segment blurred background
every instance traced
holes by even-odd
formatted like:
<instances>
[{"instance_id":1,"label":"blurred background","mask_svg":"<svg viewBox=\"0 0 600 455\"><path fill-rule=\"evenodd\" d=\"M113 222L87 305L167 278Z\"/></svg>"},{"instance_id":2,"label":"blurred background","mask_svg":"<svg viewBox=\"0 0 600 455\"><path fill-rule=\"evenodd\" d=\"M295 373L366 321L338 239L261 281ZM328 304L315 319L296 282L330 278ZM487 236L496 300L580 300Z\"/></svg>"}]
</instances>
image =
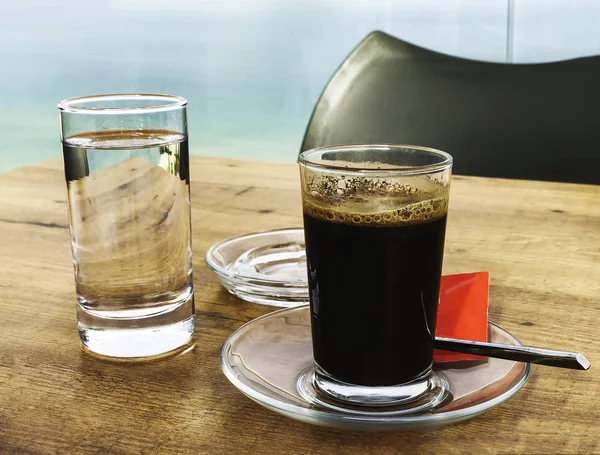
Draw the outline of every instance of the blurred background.
<instances>
[{"instance_id":1,"label":"blurred background","mask_svg":"<svg viewBox=\"0 0 600 455\"><path fill-rule=\"evenodd\" d=\"M22 0L0 2L0 171L60 156L57 102L63 98L102 93L144 92L171 93L189 98L190 147L194 154L292 162L296 158L311 111L327 81L349 52L370 32L377 29L426 48L453 55L481 60L512 63L544 62L600 54L600 1L588 0L156 0Z\"/></svg>"}]
</instances>

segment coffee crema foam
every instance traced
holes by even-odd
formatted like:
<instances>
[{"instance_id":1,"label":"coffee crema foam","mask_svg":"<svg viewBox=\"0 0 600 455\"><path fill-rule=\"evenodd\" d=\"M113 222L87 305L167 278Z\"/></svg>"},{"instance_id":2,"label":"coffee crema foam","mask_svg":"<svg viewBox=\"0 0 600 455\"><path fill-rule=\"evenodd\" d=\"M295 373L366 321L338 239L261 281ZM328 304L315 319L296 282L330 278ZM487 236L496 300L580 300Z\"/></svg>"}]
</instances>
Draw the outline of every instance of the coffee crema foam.
<instances>
[{"instance_id":1,"label":"coffee crema foam","mask_svg":"<svg viewBox=\"0 0 600 455\"><path fill-rule=\"evenodd\" d=\"M321 206L305 198L303 201L303 210L306 215L326 221L361 226L379 226L383 227L390 226L408 225L421 224L437 220L447 215L448 205L448 200L444 198L429 199L421 201L409 203L399 208L391 209L376 210L365 212L355 203L355 207L347 206Z\"/></svg>"}]
</instances>

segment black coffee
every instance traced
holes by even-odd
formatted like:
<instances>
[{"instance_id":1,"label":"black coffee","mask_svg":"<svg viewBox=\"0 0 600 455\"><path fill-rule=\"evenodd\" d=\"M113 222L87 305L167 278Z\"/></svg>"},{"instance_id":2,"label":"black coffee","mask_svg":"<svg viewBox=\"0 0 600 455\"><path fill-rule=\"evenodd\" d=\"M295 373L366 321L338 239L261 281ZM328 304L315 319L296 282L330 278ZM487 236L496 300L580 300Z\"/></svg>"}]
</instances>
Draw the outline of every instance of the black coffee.
<instances>
[{"instance_id":1,"label":"black coffee","mask_svg":"<svg viewBox=\"0 0 600 455\"><path fill-rule=\"evenodd\" d=\"M378 386L396 385L418 378L431 368L435 327L446 225L446 209L443 203L441 209L432 201L412 205L410 209L363 214L323 209L304 201L304 225L309 279L314 357L319 367L337 380L357 385Z\"/></svg>"}]
</instances>

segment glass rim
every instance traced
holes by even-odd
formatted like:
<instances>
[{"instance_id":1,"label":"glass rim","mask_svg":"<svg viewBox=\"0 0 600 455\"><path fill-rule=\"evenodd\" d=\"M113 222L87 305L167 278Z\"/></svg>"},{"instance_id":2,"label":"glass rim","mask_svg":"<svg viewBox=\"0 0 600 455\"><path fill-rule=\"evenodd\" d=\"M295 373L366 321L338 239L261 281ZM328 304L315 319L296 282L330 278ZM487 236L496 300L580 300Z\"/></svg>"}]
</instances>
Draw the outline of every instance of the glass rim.
<instances>
[{"instance_id":1,"label":"glass rim","mask_svg":"<svg viewBox=\"0 0 600 455\"><path fill-rule=\"evenodd\" d=\"M60 112L80 114L130 114L151 113L167 111L183 108L187 106L187 100L181 96L165 94L148 94L142 93L138 94L132 93L127 94L107 94L93 95L70 98L63 100L58 103L58 108ZM115 101L118 100L133 100L137 101L146 100L151 100L162 101L164 102L149 106L117 107L95 107L81 106L80 104L87 102L100 101Z\"/></svg>"},{"instance_id":2,"label":"glass rim","mask_svg":"<svg viewBox=\"0 0 600 455\"><path fill-rule=\"evenodd\" d=\"M405 144L359 144L357 145L338 145L317 147L312 149L306 150L299 155L298 160L301 165L316 170L329 170L337 173L371 175L371 176L384 175L389 176L390 174L402 176L429 174L446 170L452 166L453 162L452 156L446 152L436 149L424 146L420 146ZM346 151L350 152L363 151L397 151L409 149L426 152L441 157L441 162L432 164L403 166L392 165L384 168L369 168L362 166L358 163L355 165L339 165L316 161L313 159L316 157L321 157L324 153L337 151L342 152Z\"/></svg>"}]
</instances>

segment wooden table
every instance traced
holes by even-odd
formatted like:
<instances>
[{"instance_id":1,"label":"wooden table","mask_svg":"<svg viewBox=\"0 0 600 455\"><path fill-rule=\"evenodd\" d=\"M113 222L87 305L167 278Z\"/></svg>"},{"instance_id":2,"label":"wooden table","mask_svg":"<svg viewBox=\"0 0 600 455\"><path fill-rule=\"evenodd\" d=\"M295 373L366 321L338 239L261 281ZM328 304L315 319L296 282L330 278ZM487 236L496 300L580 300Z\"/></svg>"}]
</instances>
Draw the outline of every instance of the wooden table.
<instances>
[{"instance_id":1,"label":"wooden table","mask_svg":"<svg viewBox=\"0 0 600 455\"><path fill-rule=\"evenodd\" d=\"M586 373L536 366L527 385L513 398L474 420L426 433L369 433L337 431L296 422L270 412L246 398L227 381L219 368L219 350L226 337L242 324L271 310L243 302L225 292L203 261L208 246L230 235L260 229L301 225L298 173L294 164L276 164L193 157L191 165L197 322L194 349L167 360L140 363L112 362L95 358L81 350L76 327L75 302L62 165L60 159L0 174L0 453L53 454L159 454L408 453L600 453L600 330L600 187L465 177L453 178L444 272L491 271L490 318L514 333L525 343L583 352L594 366Z\"/></svg>"}]
</instances>

